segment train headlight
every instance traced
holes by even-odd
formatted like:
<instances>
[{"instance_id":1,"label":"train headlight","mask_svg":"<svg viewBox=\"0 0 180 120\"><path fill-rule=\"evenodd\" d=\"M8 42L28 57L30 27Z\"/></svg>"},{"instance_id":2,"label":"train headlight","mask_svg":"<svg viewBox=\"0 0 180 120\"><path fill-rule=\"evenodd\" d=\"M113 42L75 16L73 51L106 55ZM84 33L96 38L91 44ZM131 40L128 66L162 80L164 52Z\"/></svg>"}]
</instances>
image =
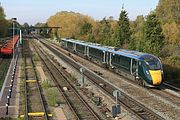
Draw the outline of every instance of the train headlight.
<instances>
[{"instance_id":1,"label":"train headlight","mask_svg":"<svg viewBox=\"0 0 180 120\"><path fill-rule=\"evenodd\" d=\"M147 72L145 73L149 75L149 71L145 71Z\"/></svg>"}]
</instances>

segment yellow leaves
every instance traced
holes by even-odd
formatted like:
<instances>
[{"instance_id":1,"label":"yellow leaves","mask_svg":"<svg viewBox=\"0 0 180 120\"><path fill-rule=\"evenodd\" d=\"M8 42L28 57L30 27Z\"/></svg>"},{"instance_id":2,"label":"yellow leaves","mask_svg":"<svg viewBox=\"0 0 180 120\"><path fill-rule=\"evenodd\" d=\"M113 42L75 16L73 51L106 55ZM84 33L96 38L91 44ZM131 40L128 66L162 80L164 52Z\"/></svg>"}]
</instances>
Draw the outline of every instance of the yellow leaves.
<instances>
[{"instance_id":1,"label":"yellow leaves","mask_svg":"<svg viewBox=\"0 0 180 120\"><path fill-rule=\"evenodd\" d=\"M168 23L164 24L162 28L163 28L163 32L165 36L168 41L168 43L175 44L179 44L180 46L180 25L178 25L174 22L170 23Z\"/></svg>"},{"instance_id":2,"label":"yellow leaves","mask_svg":"<svg viewBox=\"0 0 180 120\"><path fill-rule=\"evenodd\" d=\"M59 12L55 14L56 15L50 17L47 22L48 26L52 27L56 26L60 26L63 28L57 33L61 35L61 37L78 37L78 33L79 35L81 25L86 21L86 22L93 23L94 21L91 17L83 15L79 13L72 12L62 11L63 12Z\"/></svg>"}]
</instances>

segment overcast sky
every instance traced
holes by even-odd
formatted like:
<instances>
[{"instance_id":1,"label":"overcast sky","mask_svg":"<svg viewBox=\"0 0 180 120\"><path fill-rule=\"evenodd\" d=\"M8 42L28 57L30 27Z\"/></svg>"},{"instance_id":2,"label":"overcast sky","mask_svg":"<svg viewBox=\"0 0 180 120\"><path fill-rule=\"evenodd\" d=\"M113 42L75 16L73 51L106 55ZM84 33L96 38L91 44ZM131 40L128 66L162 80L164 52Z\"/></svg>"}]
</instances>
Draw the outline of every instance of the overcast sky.
<instances>
[{"instance_id":1,"label":"overcast sky","mask_svg":"<svg viewBox=\"0 0 180 120\"><path fill-rule=\"evenodd\" d=\"M150 11L155 9L157 4L158 4L158 0L0 0L2 5L5 10L6 18L9 19L13 17L17 17L18 21L22 24L25 22L29 22L28 23L33 25L37 23L38 22L46 22L47 19L54 14L59 11L72 11L81 13L85 15L87 15L99 20L105 17L113 16L116 19L118 19L123 4L124 4L124 8L127 10L130 20L135 20L138 14L139 15L147 15Z\"/></svg>"}]
</instances>

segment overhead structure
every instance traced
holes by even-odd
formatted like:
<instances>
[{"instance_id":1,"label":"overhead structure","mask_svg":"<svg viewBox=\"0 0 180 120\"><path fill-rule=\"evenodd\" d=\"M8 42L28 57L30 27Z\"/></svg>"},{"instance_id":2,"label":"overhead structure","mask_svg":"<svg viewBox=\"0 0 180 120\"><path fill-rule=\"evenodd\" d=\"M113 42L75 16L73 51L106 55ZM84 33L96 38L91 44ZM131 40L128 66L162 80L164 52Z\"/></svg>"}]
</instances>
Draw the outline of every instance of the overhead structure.
<instances>
[{"instance_id":1,"label":"overhead structure","mask_svg":"<svg viewBox=\"0 0 180 120\"><path fill-rule=\"evenodd\" d=\"M49 26L39 27L31 26L29 27L21 27L21 28L23 32L23 33L27 34L32 33L40 34L45 37L49 37L51 32L52 30L53 32L52 33L52 37L57 40L59 40L60 37L57 32L58 32L59 29L63 27L47 27Z\"/></svg>"}]
</instances>

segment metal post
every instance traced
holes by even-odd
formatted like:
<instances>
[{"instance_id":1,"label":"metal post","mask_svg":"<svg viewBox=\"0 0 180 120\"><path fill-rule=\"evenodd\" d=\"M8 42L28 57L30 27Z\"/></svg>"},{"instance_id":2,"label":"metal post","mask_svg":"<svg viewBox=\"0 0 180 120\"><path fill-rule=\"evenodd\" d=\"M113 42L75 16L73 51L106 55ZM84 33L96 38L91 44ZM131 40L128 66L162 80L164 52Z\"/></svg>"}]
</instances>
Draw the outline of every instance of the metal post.
<instances>
[{"instance_id":1,"label":"metal post","mask_svg":"<svg viewBox=\"0 0 180 120\"><path fill-rule=\"evenodd\" d=\"M12 45L13 51L13 66L12 70L13 69L15 64L14 55L15 57L14 50L15 52L14 47L14 40L15 28L15 23L17 19L18 18L12 18L13 26L13 47ZM14 78L13 77L13 79L14 79Z\"/></svg>"},{"instance_id":2,"label":"metal post","mask_svg":"<svg viewBox=\"0 0 180 120\"><path fill-rule=\"evenodd\" d=\"M6 103L6 115L8 115L8 103Z\"/></svg>"},{"instance_id":3,"label":"metal post","mask_svg":"<svg viewBox=\"0 0 180 120\"><path fill-rule=\"evenodd\" d=\"M13 45L14 45L14 33L15 33L14 28L14 20L13 23ZM14 66L14 48L13 47L15 46L13 46L12 45L13 51L13 68Z\"/></svg>"},{"instance_id":4,"label":"metal post","mask_svg":"<svg viewBox=\"0 0 180 120\"><path fill-rule=\"evenodd\" d=\"M14 80L12 78L11 80L11 84L13 84Z\"/></svg>"},{"instance_id":5,"label":"metal post","mask_svg":"<svg viewBox=\"0 0 180 120\"><path fill-rule=\"evenodd\" d=\"M118 99L121 95L120 91L119 90L115 90L114 92L113 90L113 95L116 99L116 105L112 107L113 118L114 117L118 116L116 115L119 114L121 113L120 104L118 104Z\"/></svg>"},{"instance_id":6,"label":"metal post","mask_svg":"<svg viewBox=\"0 0 180 120\"><path fill-rule=\"evenodd\" d=\"M9 89L9 96L11 99L11 95L12 91L13 90Z\"/></svg>"},{"instance_id":7,"label":"metal post","mask_svg":"<svg viewBox=\"0 0 180 120\"><path fill-rule=\"evenodd\" d=\"M22 44L22 32L20 28L20 44Z\"/></svg>"},{"instance_id":8,"label":"metal post","mask_svg":"<svg viewBox=\"0 0 180 120\"><path fill-rule=\"evenodd\" d=\"M85 69L84 68L80 68L81 76L81 86L84 87L84 73Z\"/></svg>"},{"instance_id":9,"label":"metal post","mask_svg":"<svg viewBox=\"0 0 180 120\"><path fill-rule=\"evenodd\" d=\"M119 97L118 95L116 96L116 109L118 104L118 97ZM117 93L118 94L118 93Z\"/></svg>"},{"instance_id":10,"label":"metal post","mask_svg":"<svg viewBox=\"0 0 180 120\"><path fill-rule=\"evenodd\" d=\"M9 106L10 104L10 96L8 94L7 98L7 102Z\"/></svg>"}]
</instances>

